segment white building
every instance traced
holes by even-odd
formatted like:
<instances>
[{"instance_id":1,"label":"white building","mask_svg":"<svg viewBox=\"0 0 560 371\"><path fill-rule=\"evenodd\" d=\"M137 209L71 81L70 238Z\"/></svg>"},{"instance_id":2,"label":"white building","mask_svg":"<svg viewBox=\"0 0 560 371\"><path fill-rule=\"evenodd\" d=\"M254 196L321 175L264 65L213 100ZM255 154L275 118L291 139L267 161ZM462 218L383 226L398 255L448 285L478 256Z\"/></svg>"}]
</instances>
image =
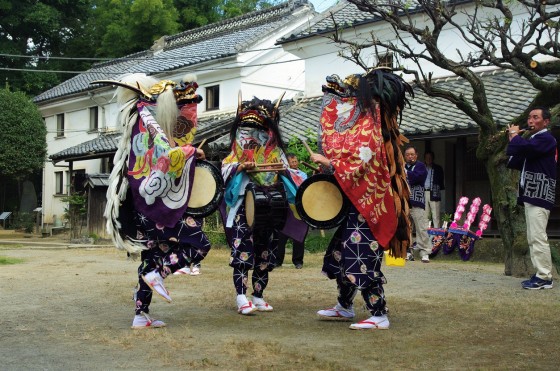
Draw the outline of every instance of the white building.
<instances>
[{"instance_id":1,"label":"white building","mask_svg":"<svg viewBox=\"0 0 560 371\"><path fill-rule=\"evenodd\" d=\"M274 44L277 39L290 33L316 15L312 6L305 0L292 0L277 6L174 35L158 40L151 49L108 62L96 64L89 70L64 82L34 98L46 122L48 154L53 161L45 164L43 175L42 207L44 225L50 226L62 223L66 205L62 200L69 192L71 174L81 181L87 174L107 173L117 142L116 135L106 135L120 130L116 126L117 106L113 99L114 89L109 87L90 86L91 81L102 80L115 80L124 73L146 73L161 79L179 80L186 74L196 74L199 86L198 93L205 99L199 106L200 133L204 131L204 120L209 125L215 121L210 118L233 112L236 108L240 89L246 99L255 96L275 100L285 91L285 97L290 98L304 90L304 62ZM92 159L87 160L89 152Z\"/></svg>"}]
</instances>

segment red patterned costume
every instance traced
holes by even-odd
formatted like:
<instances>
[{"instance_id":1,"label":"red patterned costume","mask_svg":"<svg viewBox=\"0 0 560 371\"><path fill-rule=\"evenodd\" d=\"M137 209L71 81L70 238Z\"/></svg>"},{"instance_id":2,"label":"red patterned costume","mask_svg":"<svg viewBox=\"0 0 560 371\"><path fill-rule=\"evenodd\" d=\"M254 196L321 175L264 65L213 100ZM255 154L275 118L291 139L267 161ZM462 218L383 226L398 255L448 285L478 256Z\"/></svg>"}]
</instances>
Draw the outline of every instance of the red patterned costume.
<instances>
[{"instance_id":1,"label":"red patterned costume","mask_svg":"<svg viewBox=\"0 0 560 371\"><path fill-rule=\"evenodd\" d=\"M364 75L350 75L343 81L336 75L327 77L328 85L323 87L324 94L320 127L320 147L325 155L312 155L314 161L329 166L341 188L352 204L347 217L335 233L325 254L322 272L332 279L336 279L339 293L337 306L317 312L320 317L349 319L355 317L352 307L355 294L360 290L372 317L364 321L351 325L352 329L388 328L389 324L383 287L386 280L380 269L385 249L396 257L404 257L409 244L408 197L409 193L404 170L404 160L399 148L406 139L399 133L397 119L407 100L404 93L412 93L410 86L397 76L383 70L374 70Z\"/></svg>"}]
</instances>

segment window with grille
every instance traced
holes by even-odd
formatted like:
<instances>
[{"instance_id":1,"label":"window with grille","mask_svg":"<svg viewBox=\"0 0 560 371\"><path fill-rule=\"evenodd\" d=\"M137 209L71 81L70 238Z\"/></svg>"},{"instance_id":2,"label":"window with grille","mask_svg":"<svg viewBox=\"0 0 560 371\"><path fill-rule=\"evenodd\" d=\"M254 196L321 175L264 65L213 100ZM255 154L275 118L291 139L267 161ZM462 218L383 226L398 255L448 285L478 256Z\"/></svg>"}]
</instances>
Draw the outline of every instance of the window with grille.
<instances>
[{"instance_id":1,"label":"window with grille","mask_svg":"<svg viewBox=\"0 0 560 371\"><path fill-rule=\"evenodd\" d=\"M101 160L100 169L100 173L104 174L111 173L113 167L112 164L111 158L102 158Z\"/></svg>"},{"instance_id":2,"label":"window with grille","mask_svg":"<svg viewBox=\"0 0 560 371\"><path fill-rule=\"evenodd\" d=\"M206 90L206 109L207 111L220 109L219 108L219 85L214 85L216 86L207 87Z\"/></svg>"},{"instance_id":3,"label":"window with grille","mask_svg":"<svg viewBox=\"0 0 560 371\"><path fill-rule=\"evenodd\" d=\"M64 172L62 171L59 171L55 172L55 194L60 195L64 194L64 182L63 184L64 176Z\"/></svg>"},{"instance_id":4,"label":"window with grille","mask_svg":"<svg viewBox=\"0 0 560 371\"><path fill-rule=\"evenodd\" d=\"M391 53L389 53L382 56L379 56L378 65L378 67L384 67L393 68L393 54Z\"/></svg>"},{"instance_id":5,"label":"window with grille","mask_svg":"<svg viewBox=\"0 0 560 371\"><path fill-rule=\"evenodd\" d=\"M92 131L97 131L99 126L98 109L98 107L90 107L89 110L89 130Z\"/></svg>"},{"instance_id":6,"label":"window with grille","mask_svg":"<svg viewBox=\"0 0 560 371\"><path fill-rule=\"evenodd\" d=\"M64 135L64 124L65 126L64 114L57 114L56 118L57 120L57 137L63 137Z\"/></svg>"}]
</instances>

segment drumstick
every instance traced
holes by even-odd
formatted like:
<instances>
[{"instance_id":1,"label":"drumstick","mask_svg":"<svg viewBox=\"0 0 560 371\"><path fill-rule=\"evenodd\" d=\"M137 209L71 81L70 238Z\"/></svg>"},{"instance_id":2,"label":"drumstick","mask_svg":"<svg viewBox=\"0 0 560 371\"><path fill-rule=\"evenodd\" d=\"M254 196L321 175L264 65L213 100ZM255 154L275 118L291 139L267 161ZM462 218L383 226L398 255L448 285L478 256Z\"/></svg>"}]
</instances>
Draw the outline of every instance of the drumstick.
<instances>
[{"instance_id":1,"label":"drumstick","mask_svg":"<svg viewBox=\"0 0 560 371\"><path fill-rule=\"evenodd\" d=\"M304 161L302 161L302 164L311 169L315 171L318 171L319 169L318 167L308 163Z\"/></svg>"},{"instance_id":2,"label":"drumstick","mask_svg":"<svg viewBox=\"0 0 560 371\"><path fill-rule=\"evenodd\" d=\"M200 143L197 148L200 149L201 149L206 142L207 140L207 138L206 138L204 139L200 142Z\"/></svg>"},{"instance_id":3,"label":"drumstick","mask_svg":"<svg viewBox=\"0 0 560 371\"><path fill-rule=\"evenodd\" d=\"M303 144L308 152L310 156L313 155L313 152L307 143L307 142L301 139L300 139Z\"/></svg>"}]
</instances>

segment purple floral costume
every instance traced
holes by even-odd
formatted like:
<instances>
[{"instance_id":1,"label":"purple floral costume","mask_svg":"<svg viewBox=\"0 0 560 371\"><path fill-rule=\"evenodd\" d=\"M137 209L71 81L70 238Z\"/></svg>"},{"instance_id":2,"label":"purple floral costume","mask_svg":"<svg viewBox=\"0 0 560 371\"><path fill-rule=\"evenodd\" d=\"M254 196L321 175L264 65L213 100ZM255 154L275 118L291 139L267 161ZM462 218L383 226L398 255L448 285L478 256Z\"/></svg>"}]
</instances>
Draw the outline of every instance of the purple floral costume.
<instances>
[{"instance_id":1,"label":"purple floral costume","mask_svg":"<svg viewBox=\"0 0 560 371\"><path fill-rule=\"evenodd\" d=\"M351 308L357 290L360 290L367 308L373 316L380 316L387 313L386 303L383 286L387 281L380 269L384 252L379 246L366 221L352 205L346 218L335 233L325 253L322 272L331 279L336 279L338 290L338 302L345 308Z\"/></svg>"},{"instance_id":2,"label":"purple floral costume","mask_svg":"<svg viewBox=\"0 0 560 371\"><path fill-rule=\"evenodd\" d=\"M247 291L248 277L249 270L253 269L252 280L253 296L262 297L269 280L269 272L273 270L276 259L278 240L278 231L269 229L251 231L247 225L244 204L237 211L232 228L225 227L226 237L231 249L230 261L229 265L234 269L233 274L233 281L238 295L245 295Z\"/></svg>"},{"instance_id":3,"label":"purple floral costume","mask_svg":"<svg viewBox=\"0 0 560 371\"><path fill-rule=\"evenodd\" d=\"M143 312L148 313L152 297L152 289L143 281L142 276L156 269L163 278L192 263L197 263L204 259L211 247L210 243L202 229L202 219L193 218L187 214L172 228L166 227L154 222L137 212L134 219L137 227L137 237L148 249L141 252L141 263L138 269L138 288L135 296L136 308L136 314Z\"/></svg>"}]
</instances>

